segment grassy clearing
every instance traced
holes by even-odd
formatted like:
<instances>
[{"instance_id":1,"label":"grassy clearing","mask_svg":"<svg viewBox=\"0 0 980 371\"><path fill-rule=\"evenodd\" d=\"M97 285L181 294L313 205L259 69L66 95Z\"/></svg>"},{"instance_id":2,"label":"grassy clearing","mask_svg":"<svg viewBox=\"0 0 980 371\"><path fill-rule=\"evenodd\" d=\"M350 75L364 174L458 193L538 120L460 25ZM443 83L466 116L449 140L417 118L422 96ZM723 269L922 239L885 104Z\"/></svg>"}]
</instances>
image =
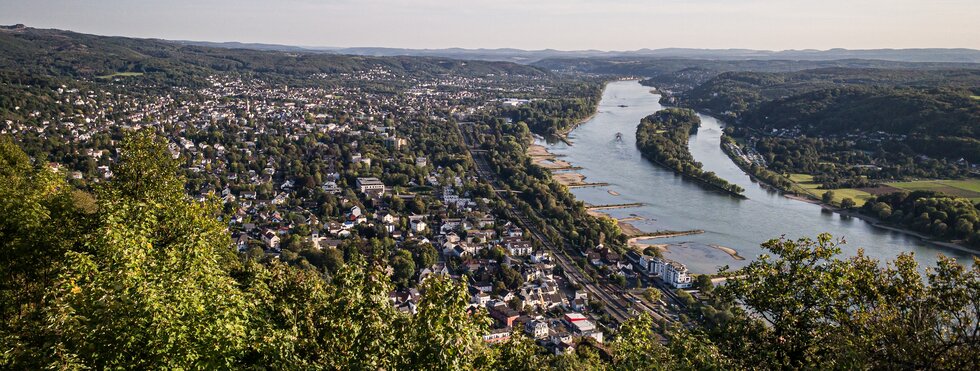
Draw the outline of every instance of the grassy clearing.
<instances>
[{"instance_id":1,"label":"grassy clearing","mask_svg":"<svg viewBox=\"0 0 980 371\"><path fill-rule=\"evenodd\" d=\"M980 202L980 179L971 179L967 180L936 180L889 183L886 185L910 191L922 190L927 191L941 192L953 196L967 198L974 202Z\"/></svg>"},{"instance_id":2,"label":"grassy clearing","mask_svg":"<svg viewBox=\"0 0 980 371\"><path fill-rule=\"evenodd\" d=\"M975 100L980 100L980 96L974 95L970 97Z\"/></svg>"},{"instance_id":3,"label":"grassy clearing","mask_svg":"<svg viewBox=\"0 0 980 371\"><path fill-rule=\"evenodd\" d=\"M144 75L144 73L138 72L119 72L108 75L97 76L97 78L102 79L110 79L118 77L131 77L140 76Z\"/></svg>"},{"instance_id":4,"label":"grassy clearing","mask_svg":"<svg viewBox=\"0 0 980 371\"><path fill-rule=\"evenodd\" d=\"M867 192L857 189L849 188L833 189L834 197L834 202L839 204L844 198L851 198L857 206L862 206L866 201L874 196ZM813 181L813 176L806 174L790 174L789 179L815 197L820 198L826 190L817 188L821 185Z\"/></svg>"},{"instance_id":5,"label":"grassy clearing","mask_svg":"<svg viewBox=\"0 0 980 371\"><path fill-rule=\"evenodd\" d=\"M883 190L879 194L892 191L887 187L894 188L894 191L904 190L909 191L926 191L941 192L956 197L966 198L974 202L980 202L980 179L969 179L967 180L931 180L887 183L877 190ZM859 207L869 199L876 196L862 189L844 188L834 190L834 201L838 203L845 197L852 198ZM806 174L791 174L788 178L814 197L820 198L826 190L818 189L820 184L813 182L813 176Z\"/></svg>"},{"instance_id":6,"label":"grassy clearing","mask_svg":"<svg viewBox=\"0 0 980 371\"><path fill-rule=\"evenodd\" d=\"M980 179L971 179L969 180L954 180L944 181L944 184L957 188L963 189L975 192L980 193Z\"/></svg>"}]
</instances>

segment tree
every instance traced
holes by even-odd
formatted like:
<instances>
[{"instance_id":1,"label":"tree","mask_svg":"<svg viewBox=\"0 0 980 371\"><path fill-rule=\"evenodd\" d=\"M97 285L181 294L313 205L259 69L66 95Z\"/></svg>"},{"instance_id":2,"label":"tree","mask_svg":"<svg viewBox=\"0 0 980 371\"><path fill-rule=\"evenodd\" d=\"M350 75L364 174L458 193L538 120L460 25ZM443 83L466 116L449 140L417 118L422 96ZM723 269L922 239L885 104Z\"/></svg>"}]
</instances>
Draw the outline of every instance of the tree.
<instances>
[{"instance_id":1,"label":"tree","mask_svg":"<svg viewBox=\"0 0 980 371\"><path fill-rule=\"evenodd\" d=\"M412 278L414 277L416 270L416 266L411 251L400 249L392 255L391 262L390 264L394 271L392 276L392 280L395 285L400 288L409 287L413 281Z\"/></svg>"},{"instance_id":2,"label":"tree","mask_svg":"<svg viewBox=\"0 0 980 371\"><path fill-rule=\"evenodd\" d=\"M647 288L643 293L644 298L651 303L659 302L662 298L663 294L659 289L653 288Z\"/></svg>"},{"instance_id":3,"label":"tree","mask_svg":"<svg viewBox=\"0 0 980 371\"><path fill-rule=\"evenodd\" d=\"M438 260L438 251L430 244L418 244L414 250L416 265L420 268L428 268L435 264Z\"/></svg>"},{"instance_id":4,"label":"tree","mask_svg":"<svg viewBox=\"0 0 980 371\"><path fill-rule=\"evenodd\" d=\"M886 268L859 252L853 259L837 259L840 242L823 233L817 239L771 240L762 246L775 256L765 255L736 272L725 285L716 289L719 298L728 303L740 303L732 308L734 317L715 331L721 351L744 364L771 368L802 367L954 369L976 368L978 360L966 354L980 349L977 335L980 331L980 324L976 319L980 309L969 303L980 296L980 260L969 270L944 257L933 272L924 279L911 255L904 254Z\"/></svg>"},{"instance_id":5,"label":"tree","mask_svg":"<svg viewBox=\"0 0 980 371\"><path fill-rule=\"evenodd\" d=\"M478 312L476 316L469 315L466 311L469 301L469 297L464 287L443 276L434 276L425 280L421 289L425 293L418 306L418 312L413 318L413 336L409 368L414 369L460 369L468 367L484 354L486 347L481 336L489 328L490 320L484 313Z\"/></svg>"},{"instance_id":6,"label":"tree","mask_svg":"<svg viewBox=\"0 0 980 371\"><path fill-rule=\"evenodd\" d=\"M628 320L621 325L615 338L610 345L614 355L613 362L618 369L629 370L668 369L669 356L666 350L660 343L660 339L653 331L654 325L652 317L645 313Z\"/></svg>"},{"instance_id":7,"label":"tree","mask_svg":"<svg viewBox=\"0 0 980 371\"><path fill-rule=\"evenodd\" d=\"M822 202L825 204L832 204L835 196L834 192L830 190L828 190L822 194Z\"/></svg>"},{"instance_id":8,"label":"tree","mask_svg":"<svg viewBox=\"0 0 980 371\"><path fill-rule=\"evenodd\" d=\"M66 265L65 254L71 251L83 251L87 249L80 242L92 225L95 209L90 196L86 195L84 200L66 184L60 175L43 167L34 166L26 154L7 137L0 137L0 215L0 277L0 347L7 350L0 358L0 367L17 369L39 369L47 366L51 360L44 358L50 353L39 351L49 346L55 334L46 329L44 299Z\"/></svg>"},{"instance_id":9,"label":"tree","mask_svg":"<svg viewBox=\"0 0 980 371\"><path fill-rule=\"evenodd\" d=\"M611 277L611 281L615 284L621 287L626 287L627 283L626 277L620 274L613 274Z\"/></svg>"},{"instance_id":10,"label":"tree","mask_svg":"<svg viewBox=\"0 0 980 371\"><path fill-rule=\"evenodd\" d=\"M845 209L850 209L856 206L855 202L852 198L846 197L842 199L841 203L841 207Z\"/></svg>"},{"instance_id":11,"label":"tree","mask_svg":"<svg viewBox=\"0 0 980 371\"><path fill-rule=\"evenodd\" d=\"M406 362L404 353L399 350L402 346L401 342L409 328L409 321L391 306L388 295L393 289L381 266L365 262L359 255L354 255L333 279L333 289L329 291L324 307L319 317L318 334L317 339L326 350L323 365L344 365L353 369L394 369Z\"/></svg>"},{"instance_id":12,"label":"tree","mask_svg":"<svg viewBox=\"0 0 980 371\"><path fill-rule=\"evenodd\" d=\"M709 293L713 290L714 286L710 276L703 274L696 276L695 287L702 292Z\"/></svg>"},{"instance_id":13,"label":"tree","mask_svg":"<svg viewBox=\"0 0 980 371\"><path fill-rule=\"evenodd\" d=\"M542 348L524 334L519 328L515 328L506 342L495 348L496 352L494 361L492 365L485 365L485 369L510 370L525 370L529 371L547 369L547 356L541 354Z\"/></svg>"},{"instance_id":14,"label":"tree","mask_svg":"<svg viewBox=\"0 0 980 371\"><path fill-rule=\"evenodd\" d=\"M138 132L127 139L122 149L116 177L100 192L96 226L82 251L67 251L65 267L50 290L51 299L46 315L47 327L59 335L52 345L51 364L61 367L87 366L101 368L131 367L160 368L231 368L245 347L249 304L219 263L231 244L223 225L213 217L219 212L216 204L189 201L183 194L183 181L166 147L146 132Z\"/></svg>"}]
</instances>

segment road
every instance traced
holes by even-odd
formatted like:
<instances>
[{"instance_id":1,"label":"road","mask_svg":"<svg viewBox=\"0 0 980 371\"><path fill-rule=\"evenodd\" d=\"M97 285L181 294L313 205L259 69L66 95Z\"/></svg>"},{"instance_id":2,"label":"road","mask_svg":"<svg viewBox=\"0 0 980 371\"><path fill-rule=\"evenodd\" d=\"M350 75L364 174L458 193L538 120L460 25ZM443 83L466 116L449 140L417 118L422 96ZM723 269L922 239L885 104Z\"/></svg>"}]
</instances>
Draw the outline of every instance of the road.
<instances>
[{"instance_id":1,"label":"road","mask_svg":"<svg viewBox=\"0 0 980 371\"><path fill-rule=\"evenodd\" d=\"M635 295L616 285L606 282L597 282L591 279L571 257L568 252L577 250L562 236L562 247L554 245L534 222L512 204L511 195L501 195L498 190L498 196L508 205L507 216L529 231L554 258L565 274L566 278L572 283L581 286L590 296L591 300L597 300L603 303L605 312L618 324L642 312L646 312L656 319L670 321L669 317L662 315L654 308ZM463 138L470 155L474 162L478 176L489 183L496 190L503 189L496 173L490 166L486 159L486 152L475 147L471 131L460 129L460 134ZM671 298L671 291L666 298ZM540 215L534 215L540 219Z\"/></svg>"}]
</instances>

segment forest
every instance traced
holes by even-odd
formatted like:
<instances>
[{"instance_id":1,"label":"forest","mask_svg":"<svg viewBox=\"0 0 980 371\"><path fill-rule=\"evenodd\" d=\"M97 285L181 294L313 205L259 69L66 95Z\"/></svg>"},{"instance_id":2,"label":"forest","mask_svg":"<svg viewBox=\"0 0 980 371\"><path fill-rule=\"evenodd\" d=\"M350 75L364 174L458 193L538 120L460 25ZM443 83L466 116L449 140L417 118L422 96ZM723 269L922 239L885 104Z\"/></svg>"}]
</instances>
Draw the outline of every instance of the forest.
<instances>
[{"instance_id":1,"label":"forest","mask_svg":"<svg viewBox=\"0 0 980 371\"><path fill-rule=\"evenodd\" d=\"M550 99L534 100L527 104L516 107L505 108L501 113L504 117L508 117L514 122L524 122L533 133L544 136L564 135L595 113L602 94L603 81L595 80L584 80L580 82L559 85L558 91L551 93L557 97Z\"/></svg>"},{"instance_id":2,"label":"forest","mask_svg":"<svg viewBox=\"0 0 980 371\"><path fill-rule=\"evenodd\" d=\"M972 162L980 161L980 135L974 123L980 122L980 102L971 97L980 92L980 69L926 69L908 70L833 68L780 73L742 72L723 73L696 87L677 96L683 105L709 111L746 129L752 134L766 135L778 130L795 130L800 135L846 139L874 134L891 136L881 141L883 145L903 146L913 153L955 161L962 158Z\"/></svg>"},{"instance_id":3,"label":"forest","mask_svg":"<svg viewBox=\"0 0 980 371\"><path fill-rule=\"evenodd\" d=\"M921 63L900 68L867 68L845 67L821 68L802 68L796 71L743 71L731 70L719 74L690 90L681 93L680 97L687 105L721 114L727 112L736 117L741 117L767 102L824 90L860 88L886 93L890 89L904 89L923 90L944 88L953 91L971 91L980 86L980 67L967 65L956 68L932 68Z\"/></svg>"},{"instance_id":4,"label":"forest","mask_svg":"<svg viewBox=\"0 0 980 371\"><path fill-rule=\"evenodd\" d=\"M446 58L426 57L375 57L220 48L182 44L165 40L99 36L60 30L10 26L4 26L0 31L0 70L17 77L18 81L44 76L83 78L92 78L126 72L146 73L145 78L191 86L200 83L200 77L216 73L260 74L271 81L288 81L294 85L310 84L311 81L298 78L320 73L338 78L345 74L374 69L384 69L398 76L436 76L449 73L467 76L503 75L512 74L534 77L548 77L550 73L538 68L505 62L464 61Z\"/></svg>"},{"instance_id":5,"label":"forest","mask_svg":"<svg viewBox=\"0 0 980 371\"><path fill-rule=\"evenodd\" d=\"M899 139L878 139L870 136L847 138L804 137L763 137L753 138L754 148L765 160L770 170L783 174L792 173L810 174L827 189L872 187L882 182L900 179L952 179L970 176L970 168L967 163L941 158L933 158L920 156ZM739 136L745 130L733 129L734 136Z\"/></svg>"},{"instance_id":6,"label":"forest","mask_svg":"<svg viewBox=\"0 0 980 371\"><path fill-rule=\"evenodd\" d=\"M887 222L892 223L931 236L946 240L966 240L973 246L980 246L980 213L977 205L973 204L970 200L930 191L916 191L912 192L897 192L879 196L866 202L861 211L866 214Z\"/></svg>"},{"instance_id":7,"label":"forest","mask_svg":"<svg viewBox=\"0 0 980 371\"><path fill-rule=\"evenodd\" d=\"M724 191L736 196L740 196L744 189L737 185L729 183L712 172L703 170L701 164L694 159L688 148L688 142L691 135L696 133L700 123L700 119L694 111L689 109L671 108L659 111L642 119L636 130L637 146L643 155L650 160L687 177Z\"/></svg>"}]
</instances>

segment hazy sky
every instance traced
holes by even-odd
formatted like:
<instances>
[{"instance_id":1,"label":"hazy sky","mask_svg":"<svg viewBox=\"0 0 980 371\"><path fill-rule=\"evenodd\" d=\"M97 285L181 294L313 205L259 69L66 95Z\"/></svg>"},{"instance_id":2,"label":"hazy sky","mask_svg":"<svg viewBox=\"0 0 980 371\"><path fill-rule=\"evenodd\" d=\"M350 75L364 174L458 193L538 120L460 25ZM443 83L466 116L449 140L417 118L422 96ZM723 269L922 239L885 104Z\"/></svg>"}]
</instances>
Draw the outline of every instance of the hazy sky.
<instances>
[{"instance_id":1,"label":"hazy sky","mask_svg":"<svg viewBox=\"0 0 980 371\"><path fill-rule=\"evenodd\" d=\"M482 47L625 50L671 47L780 49L959 47L980 49L980 0L266 0L0 0L0 24L23 23L34 27L68 29L86 33L187 40L256 42L311 46L377 46L413 48Z\"/></svg>"}]
</instances>

